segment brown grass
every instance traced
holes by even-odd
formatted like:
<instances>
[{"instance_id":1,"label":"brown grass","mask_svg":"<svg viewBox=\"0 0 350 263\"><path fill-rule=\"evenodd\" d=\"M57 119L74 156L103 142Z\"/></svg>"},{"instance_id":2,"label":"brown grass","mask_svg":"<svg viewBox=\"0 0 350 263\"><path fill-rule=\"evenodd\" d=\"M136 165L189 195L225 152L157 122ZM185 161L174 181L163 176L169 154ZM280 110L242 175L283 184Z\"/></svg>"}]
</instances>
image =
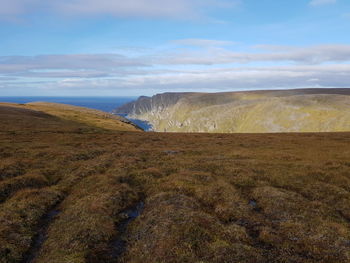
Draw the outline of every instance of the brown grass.
<instances>
[{"instance_id":1,"label":"brown grass","mask_svg":"<svg viewBox=\"0 0 350 263\"><path fill-rule=\"evenodd\" d=\"M59 215L49 223L45 241L35 256L36 262L78 263L117 262L232 262L345 263L350 262L350 133L285 134L176 134L109 131L37 112L0 107L0 119L2 126L0 133L0 195L2 202L0 206L0 263L21 262L30 248L44 216L54 207L60 211ZM111 257L111 241L120 235L117 228L123 219L123 211L140 200L144 200L145 208L141 215L129 225L124 234L127 240L126 252L118 259Z\"/></svg>"},{"instance_id":2,"label":"brown grass","mask_svg":"<svg viewBox=\"0 0 350 263\"><path fill-rule=\"evenodd\" d=\"M119 116L114 115L110 114L100 111L87 108L55 103L37 102L32 103L22 104L17 104L1 103L0 105L7 106L11 106L12 108L16 108L28 110L33 110L32 114L41 117L47 117L45 116L40 116L40 114L45 115L49 114L50 115L58 117L65 120L77 122L83 124L90 126L109 130L126 131L139 131L143 130L134 125L126 119Z\"/></svg>"}]
</instances>

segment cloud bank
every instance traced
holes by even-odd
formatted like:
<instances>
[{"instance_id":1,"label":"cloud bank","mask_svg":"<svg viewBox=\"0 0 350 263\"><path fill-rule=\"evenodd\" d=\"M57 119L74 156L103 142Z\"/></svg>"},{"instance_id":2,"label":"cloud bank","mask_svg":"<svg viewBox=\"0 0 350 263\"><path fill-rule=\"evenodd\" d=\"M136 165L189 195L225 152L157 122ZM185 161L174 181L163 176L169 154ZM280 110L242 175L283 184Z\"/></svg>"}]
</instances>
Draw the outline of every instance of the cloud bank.
<instances>
[{"instance_id":1,"label":"cloud bank","mask_svg":"<svg viewBox=\"0 0 350 263\"><path fill-rule=\"evenodd\" d=\"M238 52L234 50L235 46L225 46L230 42L212 40L188 39L171 42L181 46L168 51L160 51L156 49L152 54L139 54L135 56L129 56L122 54L78 54L56 55L26 56L0 56L0 89L7 90L20 88L39 89L60 92L66 92L77 90L88 90L97 94L108 92L132 94L136 89L138 93L148 94L165 90L208 91L231 90L285 88L326 87L350 87L350 45L324 45L304 47L278 46L270 46L262 45L255 47L249 47L246 52ZM190 45L196 48L186 48Z\"/></svg>"},{"instance_id":2,"label":"cloud bank","mask_svg":"<svg viewBox=\"0 0 350 263\"><path fill-rule=\"evenodd\" d=\"M350 45L343 45L335 44L333 45L321 45L306 47L275 46L263 45L257 46L259 50L253 50L256 52L245 53L247 52L237 52L227 49L214 47L214 48L201 49L196 51L190 50L183 50L167 56L160 59L160 62L166 64L187 64L208 65L221 64L240 63L263 62L288 62L317 64L327 62L345 62L350 61Z\"/></svg>"}]
</instances>

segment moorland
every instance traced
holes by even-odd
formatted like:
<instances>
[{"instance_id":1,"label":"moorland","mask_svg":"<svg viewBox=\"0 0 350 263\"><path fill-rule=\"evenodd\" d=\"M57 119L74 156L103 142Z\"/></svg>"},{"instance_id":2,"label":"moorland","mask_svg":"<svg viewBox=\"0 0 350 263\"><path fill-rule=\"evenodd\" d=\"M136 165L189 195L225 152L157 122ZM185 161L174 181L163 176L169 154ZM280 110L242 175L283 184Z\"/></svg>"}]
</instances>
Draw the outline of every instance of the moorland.
<instances>
[{"instance_id":1,"label":"moorland","mask_svg":"<svg viewBox=\"0 0 350 263\"><path fill-rule=\"evenodd\" d=\"M33 105L0 104L0 263L7 263L97 263L101 262L158 263L164 262L239 263L346 263L350 262L350 133L287 133L243 134L169 133L143 132L125 121L100 113L93 114L84 109L62 105L41 103Z\"/></svg>"}]
</instances>

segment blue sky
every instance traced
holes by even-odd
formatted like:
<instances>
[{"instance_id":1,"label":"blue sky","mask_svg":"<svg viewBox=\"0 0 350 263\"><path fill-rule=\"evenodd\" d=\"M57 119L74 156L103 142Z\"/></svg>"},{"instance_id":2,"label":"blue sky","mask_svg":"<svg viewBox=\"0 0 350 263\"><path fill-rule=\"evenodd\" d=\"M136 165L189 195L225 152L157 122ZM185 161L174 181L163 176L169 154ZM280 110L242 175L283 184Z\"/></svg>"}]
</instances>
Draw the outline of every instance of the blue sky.
<instances>
[{"instance_id":1,"label":"blue sky","mask_svg":"<svg viewBox=\"0 0 350 263\"><path fill-rule=\"evenodd\" d=\"M38 95L47 96L124 96L147 95L171 91L206 91L210 92L236 90L335 87L350 88L350 0L296 0L292 1L252 0L67 0L0 0L0 96Z\"/></svg>"}]
</instances>

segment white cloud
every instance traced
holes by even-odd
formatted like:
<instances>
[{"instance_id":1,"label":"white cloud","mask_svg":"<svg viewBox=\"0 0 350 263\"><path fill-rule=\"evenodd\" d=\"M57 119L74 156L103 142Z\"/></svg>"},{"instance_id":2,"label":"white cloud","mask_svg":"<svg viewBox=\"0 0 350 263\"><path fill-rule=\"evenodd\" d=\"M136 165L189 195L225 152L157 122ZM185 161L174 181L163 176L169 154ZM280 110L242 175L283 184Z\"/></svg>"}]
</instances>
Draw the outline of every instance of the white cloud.
<instances>
[{"instance_id":1,"label":"white cloud","mask_svg":"<svg viewBox=\"0 0 350 263\"><path fill-rule=\"evenodd\" d=\"M190 19L197 16L200 16L202 9L206 7L217 8L226 8L235 4L238 0L229 1L227 0L145 0L49 0L0 0L0 17L18 16L19 15L34 12L43 11L47 13L54 13L70 15L74 16L79 15L89 16L102 15L110 15L118 17L132 17L171 18Z\"/></svg>"},{"instance_id":2,"label":"white cloud","mask_svg":"<svg viewBox=\"0 0 350 263\"><path fill-rule=\"evenodd\" d=\"M241 68L221 68L183 72L179 74L169 73L160 75L138 76L131 77L118 85L129 87L160 88L166 89L177 88L196 89L200 90L204 88L214 90L218 88L237 89L248 88L252 89L271 88L294 88L311 86L334 87L349 87L350 79L350 65L324 65L322 66L303 66L281 67ZM318 80L311 84L309 79Z\"/></svg>"},{"instance_id":3,"label":"white cloud","mask_svg":"<svg viewBox=\"0 0 350 263\"><path fill-rule=\"evenodd\" d=\"M179 0L175 1L171 0L127 0L129 1L121 0L74 0L72 1L63 1L57 4L58 9L66 13L87 15L94 14L108 14L122 17L127 16L136 16L155 17L159 16L164 17L175 17L180 14L189 15L193 12L193 1Z\"/></svg>"},{"instance_id":4,"label":"white cloud","mask_svg":"<svg viewBox=\"0 0 350 263\"><path fill-rule=\"evenodd\" d=\"M311 6L319 6L333 4L337 3L337 0L312 0L310 3Z\"/></svg>"},{"instance_id":5,"label":"white cloud","mask_svg":"<svg viewBox=\"0 0 350 263\"><path fill-rule=\"evenodd\" d=\"M306 47L270 46L264 45L262 52L237 52L222 48L210 48L195 50L182 50L168 54L160 58L158 62L162 64L181 64L185 65L187 64L208 65L221 64L240 63L263 62L291 62L309 64L315 64L327 62L341 62L350 61L350 45L343 45L336 44L332 45L322 45Z\"/></svg>"},{"instance_id":6,"label":"white cloud","mask_svg":"<svg viewBox=\"0 0 350 263\"><path fill-rule=\"evenodd\" d=\"M0 17L12 18L19 15L36 11L41 11L47 9L51 5L49 4L58 0L47 1L39 0L0 0Z\"/></svg>"},{"instance_id":7,"label":"white cloud","mask_svg":"<svg viewBox=\"0 0 350 263\"><path fill-rule=\"evenodd\" d=\"M275 67L253 68L220 68L192 71L184 71L180 73L173 73L138 75L125 78L87 79L66 78L58 81L48 81L28 83L22 83L14 82L7 85L7 88L18 87L26 85L32 88L43 86L48 89L53 89L58 91L69 90L73 91L80 90L94 90L100 94L100 91L109 90L119 91L136 90L141 90L143 94L147 94L151 91L179 90L196 91L209 90L207 91L226 90L261 89L294 88L317 87L328 87L349 88L350 78L350 65L331 65L333 66L324 65L322 66L316 66L302 67L296 66L283 68Z\"/></svg>"},{"instance_id":8,"label":"white cloud","mask_svg":"<svg viewBox=\"0 0 350 263\"><path fill-rule=\"evenodd\" d=\"M31 75L37 75L41 72L47 76L57 76L67 73L69 76L74 70L79 76L88 75L103 75L104 73L129 72L131 68L133 71L148 68L154 66L161 66L162 68L173 67L180 67L184 65L193 66L199 66L229 64L247 64L259 62L297 63L306 65L311 64L350 62L350 45L324 45L304 47L274 46L259 46L259 52L253 49L254 52L237 52L227 48L209 46L230 43L225 41L207 40L195 39L193 40L183 40L186 43L201 45L198 49L177 49L165 52L154 50L152 55L144 55L140 51L138 56L129 56L118 54L77 54L55 55L21 56L4 56L0 57L0 74L22 74L31 72ZM147 49L145 53L151 53Z\"/></svg>"},{"instance_id":9,"label":"white cloud","mask_svg":"<svg viewBox=\"0 0 350 263\"><path fill-rule=\"evenodd\" d=\"M198 48L164 53L156 49L153 55L149 55L150 51L145 51L145 55L138 53L132 57L118 54L79 54L57 55L27 56L6 56L0 57L0 90L9 90L26 86L30 90L41 87L56 91L95 90L99 95L102 90L113 90L118 91L137 90L147 94L152 90L218 90L282 88L323 87L350 87L350 45L325 45L305 47L275 46L261 46L251 49L252 52L239 52L231 50L237 46L214 47L201 44ZM215 44L216 40L208 40L208 42Z\"/></svg>"},{"instance_id":10,"label":"white cloud","mask_svg":"<svg viewBox=\"0 0 350 263\"><path fill-rule=\"evenodd\" d=\"M66 55L50 55L28 56L6 56L0 57L0 74L2 73L21 72L33 70L65 70L69 69L78 70L94 69L103 70L112 70L116 68L139 67L143 67L147 66L144 62L139 59L125 57L125 56L117 54L70 54Z\"/></svg>"}]
</instances>

